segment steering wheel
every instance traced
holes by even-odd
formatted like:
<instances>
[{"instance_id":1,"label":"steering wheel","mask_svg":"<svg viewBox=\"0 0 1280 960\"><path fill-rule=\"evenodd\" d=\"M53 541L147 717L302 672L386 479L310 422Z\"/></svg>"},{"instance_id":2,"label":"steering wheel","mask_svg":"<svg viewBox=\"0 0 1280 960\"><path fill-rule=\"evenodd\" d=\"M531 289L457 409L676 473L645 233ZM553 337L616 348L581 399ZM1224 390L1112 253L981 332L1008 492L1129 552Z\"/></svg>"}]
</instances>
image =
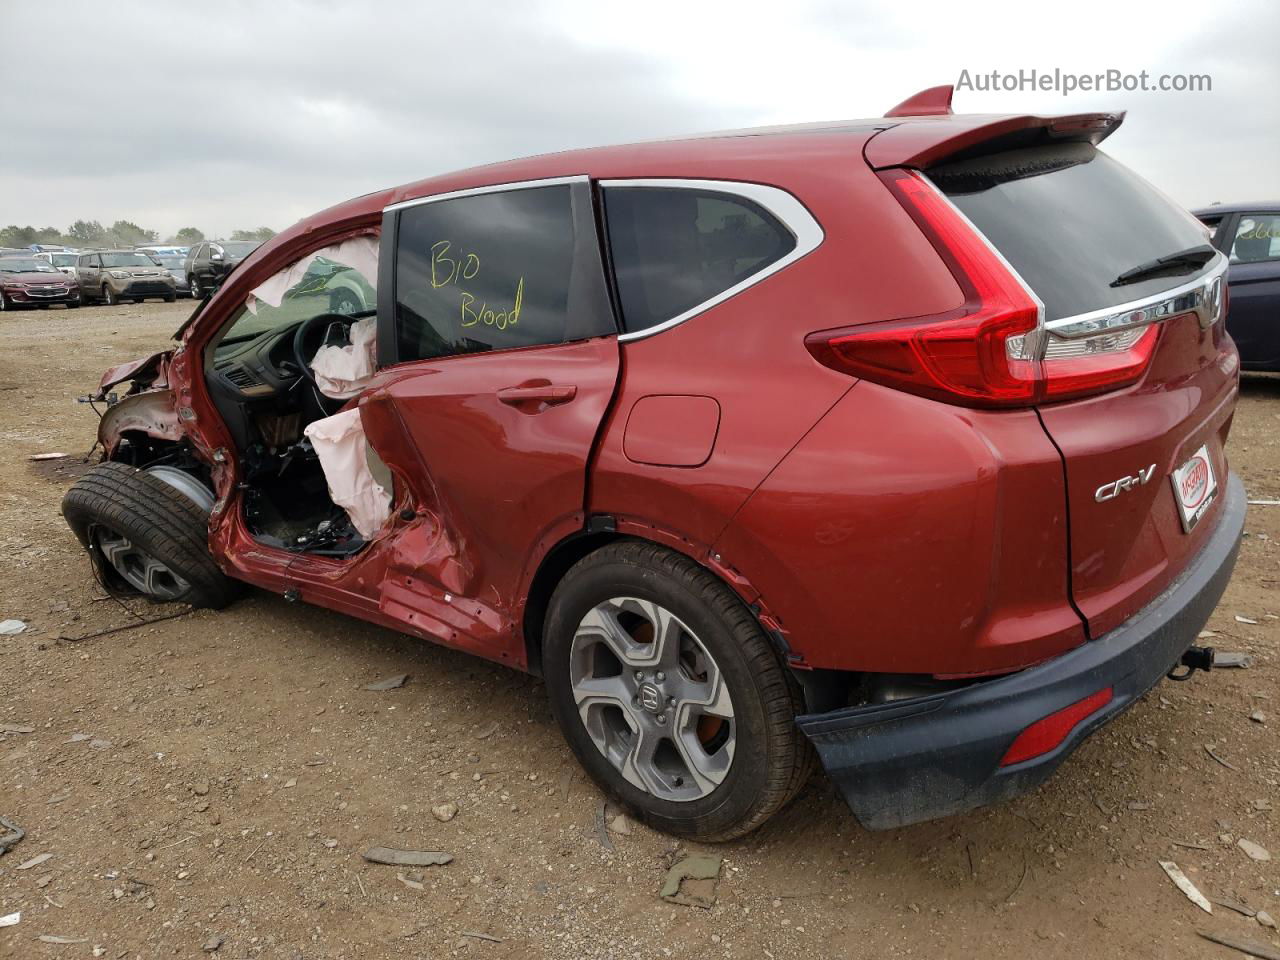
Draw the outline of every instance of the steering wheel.
<instances>
[{"instance_id":1,"label":"steering wheel","mask_svg":"<svg viewBox=\"0 0 1280 960\"><path fill-rule=\"evenodd\" d=\"M305 377L314 384L315 376L311 366L311 361L320 347L327 344L335 344L331 336L336 327L341 330L342 343L350 343L350 329L356 320L373 315L372 311L350 314L324 313L311 317L298 325L293 338L293 351L295 361Z\"/></svg>"}]
</instances>

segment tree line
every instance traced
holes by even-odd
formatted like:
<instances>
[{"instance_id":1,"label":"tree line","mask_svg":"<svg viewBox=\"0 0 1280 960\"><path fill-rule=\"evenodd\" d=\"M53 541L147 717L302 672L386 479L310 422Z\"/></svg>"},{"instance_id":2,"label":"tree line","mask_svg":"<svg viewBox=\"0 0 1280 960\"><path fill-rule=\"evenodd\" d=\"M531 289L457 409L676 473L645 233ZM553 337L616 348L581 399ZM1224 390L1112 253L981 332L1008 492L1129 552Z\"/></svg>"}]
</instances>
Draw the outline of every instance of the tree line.
<instances>
[{"instance_id":1,"label":"tree line","mask_svg":"<svg viewBox=\"0 0 1280 960\"><path fill-rule=\"evenodd\" d=\"M0 229L0 247L24 248L34 244L55 244L76 247L128 247L161 242L159 233L126 220L118 220L108 227L95 220L76 220L65 232L51 226L42 228L12 224ZM204 232L195 227L183 227L164 240L165 243L188 246L207 238ZM277 232L267 226L254 229L240 229L233 231L228 239L265 241L273 237Z\"/></svg>"}]
</instances>

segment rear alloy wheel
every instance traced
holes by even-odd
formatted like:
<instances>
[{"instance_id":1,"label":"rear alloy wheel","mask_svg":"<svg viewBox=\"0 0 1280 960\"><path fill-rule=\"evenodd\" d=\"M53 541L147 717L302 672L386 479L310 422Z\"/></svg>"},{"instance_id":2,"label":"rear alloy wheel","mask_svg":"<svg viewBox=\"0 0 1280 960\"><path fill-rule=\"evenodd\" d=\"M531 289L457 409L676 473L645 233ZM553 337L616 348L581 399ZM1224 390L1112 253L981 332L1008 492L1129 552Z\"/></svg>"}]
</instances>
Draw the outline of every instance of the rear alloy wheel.
<instances>
[{"instance_id":1,"label":"rear alloy wheel","mask_svg":"<svg viewBox=\"0 0 1280 960\"><path fill-rule=\"evenodd\" d=\"M203 299L204 295L199 280L196 276L193 275L188 277L188 281L190 296L195 300Z\"/></svg>"},{"instance_id":2,"label":"rear alloy wheel","mask_svg":"<svg viewBox=\"0 0 1280 960\"><path fill-rule=\"evenodd\" d=\"M61 510L69 526L89 552L106 586L121 593L138 593L160 602L183 602L200 607L223 607L237 595L237 584L218 569L207 547L207 510L171 482L123 463L107 462L98 465L79 479L64 496Z\"/></svg>"},{"instance_id":3,"label":"rear alloy wheel","mask_svg":"<svg viewBox=\"0 0 1280 960\"><path fill-rule=\"evenodd\" d=\"M572 749L593 779L654 829L703 841L728 841L755 829L793 798L812 770L812 752L793 722L802 705L799 691L756 619L726 585L692 560L651 543L629 541L608 545L575 564L552 596L544 633L543 668L553 711Z\"/></svg>"}]
</instances>

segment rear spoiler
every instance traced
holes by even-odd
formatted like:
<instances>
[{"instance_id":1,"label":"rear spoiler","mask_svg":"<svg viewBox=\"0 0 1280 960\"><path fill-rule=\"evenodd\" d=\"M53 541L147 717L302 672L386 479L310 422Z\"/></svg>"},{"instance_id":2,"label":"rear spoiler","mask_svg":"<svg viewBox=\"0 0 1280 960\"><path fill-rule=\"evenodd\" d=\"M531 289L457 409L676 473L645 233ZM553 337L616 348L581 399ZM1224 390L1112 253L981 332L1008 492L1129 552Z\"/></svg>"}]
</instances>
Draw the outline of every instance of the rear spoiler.
<instances>
[{"instance_id":1,"label":"rear spoiler","mask_svg":"<svg viewBox=\"0 0 1280 960\"><path fill-rule=\"evenodd\" d=\"M1098 144L1116 130L1124 120L1125 112L1093 113L1057 116L957 115L951 113L952 86L942 86L922 91L893 108L886 116L904 120L872 136L864 148L865 158L873 169L900 167L926 168L946 160L957 160L988 153L1065 141L1080 141Z\"/></svg>"}]
</instances>

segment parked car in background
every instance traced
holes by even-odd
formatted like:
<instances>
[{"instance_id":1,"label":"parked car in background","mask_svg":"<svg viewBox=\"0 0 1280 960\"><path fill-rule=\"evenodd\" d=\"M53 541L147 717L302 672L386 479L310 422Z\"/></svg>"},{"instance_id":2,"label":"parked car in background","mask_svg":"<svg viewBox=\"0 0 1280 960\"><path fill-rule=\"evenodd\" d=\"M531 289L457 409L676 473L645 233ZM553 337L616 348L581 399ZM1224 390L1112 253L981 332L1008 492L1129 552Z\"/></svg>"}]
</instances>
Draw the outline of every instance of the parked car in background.
<instances>
[{"instance_id":1,"label":"parked car in background","mask_svg":"<svg viewBox=\"0 0 1280 960\"><path fill-rule=\"evenodd\" d=\"M29 254L25 256L0 256L0 310L9 310L27 307L46 307L56 304L62 304L70 308L80 307L81 297L77 284L48 262Z\"/></svg>"},{"instance_id":2,"label":"parked car in background","mask_svg":"<svg viewBox=\"0 0 1280 960\"><path fill-rule=\"evenodd\" d=\"M82 299L86 301L99 301L112 305L128 300L139 301L149 298L161 298L169 302L176 300L177 292L173 279L166 269L146 254L131 250L106 250L79 254L77 261L77 279Z\"/></svg>"},{"instance_id":3,"label":"parked car in background","mask_svg":"<svg viewBox=\"0 0 1280 960\"><path fill-rule=\"evenodd\" d=\"M148 254L167 271L172 278L178 295L182 297L190 296L190 288L187 280L185 268L185 256L173 254Z\"/></svg>"},{"instance_id":4,"label":"parked car in background","mask_svg":"<svg viewBox=\"0 0 1280 960\"><path fill-rule=\"evenodd\" d=\"M817 758L864 825L887 829L1013 797L1042 783L1078 745L1179 666L1209 665L1209 652L1192 648L1233 571L1245 517L1245 493L1224 452L1239 392L1238 359L1220 309L1226 263L1195 220L1098 147L1124 115L950 115L950 91L929 91L882 118L550 154L462 171L367 194L302 221L266 243L179 330L180 347L106 371L94 396L122 395L97 424L103 459L67 492L62 511L109 588L215 608L232 601L236 579L538 674L566 741L593 779L652 827L703 841L729 840L756 828L799 792ZM326 293L345 272L359 269L377 308L338 315ZM327 461L320 444L349 444Z\"/></svg>"},{"instance_id":5,"label":"parked car in background","mask_svg":"<svg viewBox=\"0 0 1280 960\"><path fill-rule=\"evenodd\" d=\"M192 298L200 299L217 290L236 266L261 245L261 241L202 241L191 248L186 257L185 271Z\"/></svg>"},{"instance_id":6,"label":"parked car in background","mask_svg":"<svg viewBox=\"0 0 1280 960\"><path fill-rule=\"evenodd\" d=\"M72 277L76 277L76 265L78 258L78 252L68 251L44 252L34 253L34 257L48 263L60 271Z\"/></svg>"},{"instance_id":7,"label":"parked car in background","mask_svg":"<svg viewBox=\"0 0 1280 960\"><path fill-rule=\"evenodd\" d=\"M190 247L177 245L138 245L135 249L155 257L170 256L174 256L185 258L190 251Z\"/></svg>"},{"instance_id":8,"label":"parked car in background","mask_svg":"<svg viewBox=\"0 0 1280 960\"><path fill-rule=\"evenodd\" d=\"M1195 215L1211 229L1213 245L1229 256L1227 327L1239 350L1244 369L1260 371L1280 371L1280 201L1216 205L1195 211Z\"/></svg>"}]
</instances>

